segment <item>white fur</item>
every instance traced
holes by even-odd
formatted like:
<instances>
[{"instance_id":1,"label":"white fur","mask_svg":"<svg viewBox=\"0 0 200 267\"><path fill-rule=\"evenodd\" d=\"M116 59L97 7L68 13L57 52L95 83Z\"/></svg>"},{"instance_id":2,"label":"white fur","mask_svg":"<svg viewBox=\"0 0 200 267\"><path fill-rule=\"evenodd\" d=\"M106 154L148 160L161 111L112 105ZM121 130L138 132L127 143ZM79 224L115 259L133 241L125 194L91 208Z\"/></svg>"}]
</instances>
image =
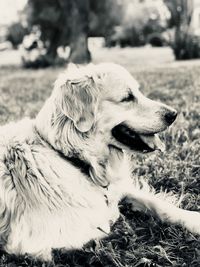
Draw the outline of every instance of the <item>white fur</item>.
<instances>
[{"instance_id":1,"label":"white fur","mask_svg":"<svg viewBox=\"0 0 200 267\"><path fill-rule=\"evenodd\" d=\"M131 160L130 153L124 146L119 147L124 151L108 147L109 144L121 146L111 135L111 129L120 122L126 121L139 132L149 133L153 131L162 131L167 127L163 121L163 113L171 108L163 104L145 98L138 90L139 85L126 70L119 66L112 64L102 64L97 66L91 65L81 68L71 67L63 74L56 81L54 90L35 120L26 119L0 127L0 242L6 251L17 254L27 253L47 260L51 259L51 248L79 248L92 239L104 237L106 233L110 233L110 222L115 222L119 216L118 203L122 197L128 196L134 208L154 213L162 219L174 223L179 223L193 232L200 234L200 213L181 210L151 189L145 181L140 184L137 179L132 177L133 164ZM70 163L67 158L77 154L81 159L91 164L90 177L84 174ZM126 95L130 89L138 101L134 104L123 104L119 101ZM107 190L102 186L108 185Z\"/></svg>"}]
</instances>

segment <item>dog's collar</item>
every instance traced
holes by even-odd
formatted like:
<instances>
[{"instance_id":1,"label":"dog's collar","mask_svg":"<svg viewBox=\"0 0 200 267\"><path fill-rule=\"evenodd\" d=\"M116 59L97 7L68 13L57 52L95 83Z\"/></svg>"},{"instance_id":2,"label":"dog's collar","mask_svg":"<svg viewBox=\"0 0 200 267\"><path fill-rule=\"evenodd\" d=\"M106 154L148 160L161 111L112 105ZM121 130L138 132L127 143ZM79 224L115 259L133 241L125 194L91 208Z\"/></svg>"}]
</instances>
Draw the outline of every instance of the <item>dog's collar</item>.
<instances>
[{"instance_id":1,"label":"dog's collar","mask_svg":"<svg viewBox=\"0 0 200 267\"><path fill-rule=\"evenodd\" d=\"M81 159L77 156L73 156L71 157L63 155L62 151L61 153L60 151L58 152L62 154L62 156L64 156L67 161L71 163L71 164L77 168L84 174L88 176L90 176L90 171L89 171L91 167L91 165L87 162Z\"/></svg>"},{"instance_id":2,"label":"dog's collar","mask_svg":"<svg viewBox=\"0 0 200 267\"><path fill-rule=\"evenodd\" d=\"M90 171L92 167L88 162L82 159L77 155L79 154L75 154L72 156L66 156L62 151L58 150L55 151L59 154L59 155L70 163L88 177L90 178L91 176ZM46 143L51 149L55 150L55 148L46 140L42 137L40 133L35 126L35 131L36 131L41 141ZM100 186L105 189L108 189L109 183L105 186L101 185Z\"/></svg>"},{"instance_id":3,"label":"dog's collar","mask_svg":"<svg viewBox=\"0 0 200 267\"><path fill-rule=\"evenodd\" d=\"M71 164L77 168L84 174L89 177L91 177L91 173L90 171L92 167L89 163L79 158L77 154L76 156L68 157L69 156L64 156L66 160L70 162ZM109 182L106 186L100 185L102 188L107 189L108 189L109 185ZM61 151L60 153L62 153Z\"/></svg>"}]
</instances>

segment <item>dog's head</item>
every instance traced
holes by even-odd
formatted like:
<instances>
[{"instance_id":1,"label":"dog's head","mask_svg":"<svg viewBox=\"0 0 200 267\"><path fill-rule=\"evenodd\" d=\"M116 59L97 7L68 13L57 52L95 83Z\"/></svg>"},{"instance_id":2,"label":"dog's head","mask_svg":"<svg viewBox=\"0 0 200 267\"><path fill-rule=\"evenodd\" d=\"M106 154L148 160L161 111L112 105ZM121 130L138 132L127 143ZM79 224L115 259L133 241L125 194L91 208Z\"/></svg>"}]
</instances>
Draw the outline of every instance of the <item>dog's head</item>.
<instances>
[{"instance_id":1,"label":"dog's head","mask_svg":"<svg viewBox=\"0 0 200 267\"><path fill-rule=\"evenodd\" d=\"M90 143L98 152L98 147L104 145L117 147L121 149L144 152L151 152L155 150L164 150L164 145L159 138L157 134L165 129L173 123L176 118L177 114L176 110L166 105L148 98L143 95L139 90L139 83L122 67L116 64L105 63L97 65L89 65L85 67L78 68L74 67L70 67L67 73L63 74L56 82L56 95L57 103L62 111L73 123L77 131L82 134L83 140L91 150Z\"/></svg>"},{"instance_id":2,"label":"dog's head","mask_svg":"<svg viewBox=\"0 0 200 267\"><path fill-rule=\"evenodd\" d=\"M139 84L124 68L118 65L109 63L104 63L97 65L91 64L83 67L69 66L66 72L60 75L56 82L52 95L41 110L36 119L36 126L41 136L45 139L57 150L70 157L77 156L90 164L93 176L96 177L100 184L105 183L105 167L111 156L113 148L130 153L135 151L142 152L151 152L155 150L164 150L164 145L160 140L157 134L167 128L176 119L177 113L174 109L164 104L146 98L139 90Z\"/></svg>"}]
</instances>

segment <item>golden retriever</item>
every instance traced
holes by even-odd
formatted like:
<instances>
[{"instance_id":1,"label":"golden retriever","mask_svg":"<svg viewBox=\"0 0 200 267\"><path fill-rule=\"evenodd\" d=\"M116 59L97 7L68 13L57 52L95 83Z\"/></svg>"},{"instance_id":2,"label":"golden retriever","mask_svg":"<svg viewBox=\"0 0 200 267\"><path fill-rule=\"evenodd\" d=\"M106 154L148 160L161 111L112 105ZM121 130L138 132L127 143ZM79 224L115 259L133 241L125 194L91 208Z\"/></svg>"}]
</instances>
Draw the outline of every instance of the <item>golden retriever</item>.
<instances>
[{"instance_id":1,"label":"golden retriever","mask_svg":"<svg viewBox=\"0 0 200 267\"><path fill-rule=\"evenodd\" d=\"M133 164L131 160L132 153L139 152L145 153L157 150L164 150L164 146L157 134L173 123L178 113L172 108L164 104L146 98L139 90L139 83L121 66L109 63L103 63L98 65L90 65L78 68L72 65L57 79L53 92L35 119L25 119L16 123L11 123L0 128L0 244L8 253L21 254L27 253L33 256L47 260L51 260L51 252L52 248L78 249L91 240L102 238L110 232L110 227L119 217L118 202L127 195L134 208L153 213L165 221L182 225L194 233L200 234L200 213L180 209L160 195L153 192L144 181L140 187L137 178L132 177Z\"/></svg>"}]
</instances>

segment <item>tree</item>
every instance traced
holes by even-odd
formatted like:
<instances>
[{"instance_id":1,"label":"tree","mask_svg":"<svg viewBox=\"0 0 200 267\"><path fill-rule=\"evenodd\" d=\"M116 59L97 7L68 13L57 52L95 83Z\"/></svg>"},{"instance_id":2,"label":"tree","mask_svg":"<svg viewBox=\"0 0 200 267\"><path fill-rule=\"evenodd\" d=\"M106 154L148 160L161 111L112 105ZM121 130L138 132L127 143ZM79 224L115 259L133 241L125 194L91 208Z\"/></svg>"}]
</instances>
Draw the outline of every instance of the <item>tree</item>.
<instances>
[{"instance_id":1,"label":"tree","mask_svg":"<svg viewBox=\"0 0 200 267\"><path fill-rule=\"evenodd\" d=\"M88 43L89 21L89 0L71 0L71 19L70 23L71 27L70 32L70 52L69 61L71 61L75 63L87 63L91 60L91 56L89 51L88 48Z\"/></svg>"},{"instance_id":2,"label":"tree","mask_svg":"<svg viewBox=\"0 0 200 267\"><path fill-rule=\"evenodd\" d=\"M177 18L175 22L176 23L175 28L175 36L173 48L176 59L186 59L191 57L190 52L192 52L192 51L188 46L188 39L189 27L191 19L192 9L192 1L190 0L185 0L179 1L181 0L175 0L176 4Z\"/></svg>"},{"instance_id":3,"label":"tree","mask_svg":"<svg viewBox=\"0 0 200 267\"><path fill-rule=\"evenodd\" d=\"M49 58L49 62L55 61L57 54L57 47L62 46L70 45L71 51L70 55L69 60L78 63L84 63L90 61L90 54L88 50L87 42L88 32L88 21L89 7L88 0L47 0L43 1L37 0L29 0L27 8L27 15L28 23L30 28L35 25L39 25L41 32L41 38L47 50L47 57Z\"/></svg>"},{"instance_id":4,"label":"tree","mask_svg":"<svg viewBox=\"0 0 200 267\"><path fill-rule=\"evenodd\" d=\"M8 32L6 38L9 42L10 41L15 49L17 48L19 44L21 44L24 37L28 32L26 28L24 27L23 26L20 22L18 22L11 24L8 28Z\"/></svg>"},{"instance_id":5,"label":"tree","mask_svg":"<svg viewBox=\"0 0 200 267\"><path fill-rule=\"evenodd\" d=\"M43 1L39 0L29 0L26 11L30 29L35 25L39 25L41 32L41 38L47 51L47 56L50 63L56 60L57 54L57 48L60 46L70 45L70 54L68 60L77 63L87 63L92 59L88 47L88 36L104 36L108 35L112 32L114 25L118 24L120 20L120 16L121 9L120 4L120 0L47 0Z\"/></svg>"},{"instance_id":6,"label":"tree","mask_svg":"<svg viewBox=\"0 0 200 267\"><path fill-rule=\"evenodd\" d=\"M169 9L171 13L171 21L170 26L180 27L182 25L180 24L185 24L189 25L190 22L193 9L193 0L165 0L165 2Z\"/></svg>"},{"instance_id":7,"label":"tree","mask_svg":"<svg viewBox=\"0 0 200 267\"><path fill-rule=\"evenodd\" d=\"M115 33L110 37L111 44L118 44L122 46L122 47L127 46L138 46L143 45L147 42L152 41L152 43L160 44L164 43L162 36L162 32L164 32L168 26L168 20L170 17L170 13L168 9L162 0L153 1L153 0L144 1L136 0L138 1L128 0L123 0L123 5L121 6L122 12L121 10L122 16L120 26L115 28Z\"/></svg>"},{"instance_id":8,"label":"tree","mask_svg":"<svg viewBox=\"0 0 200 267\"><path fill-rule=\"evenodd\" d=\"M167 3L171 11L173 19L173 23L172 26L175 26L175 35L174 40L172 44L172 46L176 59L189 59L196 58L200 57L200 45L199 38L192 33L191 24L192 18L194 14L193 12L194 10L194 1L192 0L166 0Z\"/></svg>"},{"instance_id":9,"label":"tree","mask_svg":"<svg viewBox=\"0 0 200 267\"><path fill-rule=\"evenodd\" d=\"M94 0L90 0L90 7L89 32L90 36L101 36L106 37L110 35L113 31L114 27L121 24L122 20L123 13L122 2L118 0L100 0L102 1Z\"/></svg>"}]
</instances>

